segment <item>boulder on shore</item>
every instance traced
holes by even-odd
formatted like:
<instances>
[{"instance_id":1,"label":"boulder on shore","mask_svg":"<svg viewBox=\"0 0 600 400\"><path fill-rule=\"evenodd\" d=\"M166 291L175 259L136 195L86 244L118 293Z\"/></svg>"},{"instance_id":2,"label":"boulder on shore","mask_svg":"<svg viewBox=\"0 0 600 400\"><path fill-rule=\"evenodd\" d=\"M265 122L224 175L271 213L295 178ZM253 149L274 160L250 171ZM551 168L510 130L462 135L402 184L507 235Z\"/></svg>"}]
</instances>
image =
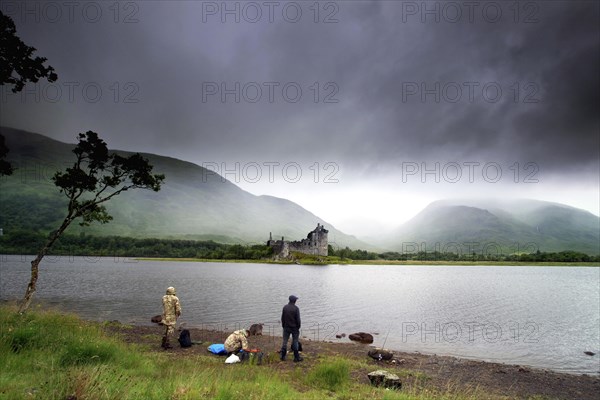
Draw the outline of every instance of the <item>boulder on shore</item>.
<instances>
[{"instance_id":1,"label":"boulder on shore","mask_svg":"<svg viewBox=\"0 0 600 400\"><path fill-rule=\"evenodd\" d=\"M162 316L160 315L159 315L152 317L151 320L152 323L156 323L160 325L163 325L162 320Z\"/></svg>"},{"instance_id":2,"label":"boulder on shore","mask_svg":"<svg viewBox=\"0 0 600 400\"><path fill-rule=\"evenodd\" d=\"M402 383L397 375L388 372L384 370L378 370L368 374L368 378L373 386L378 386L391 389L401 389Z\"/></svg>"},{"instance_id":3,"label":"boulder on shore","mask_svg":"<svg viewBox=\"0 0 600 400\"><path fill-rule=\"evenodd\" d=\"M368 344L373 343L374 340L372 335L367 333L361 332L357 332L359 333L353 333L348 336L350 340L357 341L359 342Z\"/></svg>"}]
</instances>

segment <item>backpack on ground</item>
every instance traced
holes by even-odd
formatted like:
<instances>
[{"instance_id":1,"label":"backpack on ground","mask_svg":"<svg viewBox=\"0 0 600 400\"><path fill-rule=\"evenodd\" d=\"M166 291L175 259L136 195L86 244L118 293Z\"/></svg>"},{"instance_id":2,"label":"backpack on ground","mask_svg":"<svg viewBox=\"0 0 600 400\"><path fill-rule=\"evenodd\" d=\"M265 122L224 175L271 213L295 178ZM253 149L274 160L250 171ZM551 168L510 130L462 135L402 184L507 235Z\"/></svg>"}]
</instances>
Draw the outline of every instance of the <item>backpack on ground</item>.
<instances>
[{"instance_id":1,"label":"backpack on ground","mask_svg":"<svg viewBox=\"0 0 600 400\"><path fill-rule=\"evenodd\" d=\"M187 329L183 329L181 332L178 340L182 348L192 347L191 335L190 337L190 331Z\"/></svg>"},{"instance_id":2,"label":"backpack on ground","mask_svg":"<svg viewBox=\"0 0 600 400\"><path fill-rule=\"evenodd\" d=\"M299 340L298 342L298 351L301 352L303 351L302 344ZM293 351L292 345L290 345L290 351Z\"/></svg>"}]
</instances>

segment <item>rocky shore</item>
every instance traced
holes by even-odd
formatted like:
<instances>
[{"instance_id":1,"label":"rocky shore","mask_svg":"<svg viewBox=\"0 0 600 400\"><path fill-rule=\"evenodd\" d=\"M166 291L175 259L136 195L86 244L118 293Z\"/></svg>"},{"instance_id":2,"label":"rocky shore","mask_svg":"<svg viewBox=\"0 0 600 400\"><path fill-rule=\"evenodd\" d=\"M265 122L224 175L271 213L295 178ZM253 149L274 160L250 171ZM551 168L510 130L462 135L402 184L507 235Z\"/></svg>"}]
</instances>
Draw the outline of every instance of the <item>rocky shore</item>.
<instances>
[{"instance_id":1,"label":"rocky shore","mask_svg":"<svg viewBox=\"0 0 600 400\"><path fill-rule=\"evenodd\" d=\"M279 362L278 353L281 343L281 337L265 335L263 336L251 336L249 340L251 347L259 348L265 355L265 362L259 368L272 368L283 371L299 368L308 371L321 361L330 357L342 357L360 362L360 370L353 370L352 378L369 385L368 373L377 370L384 369L399 376L402 381L402 390L411 390L416 389L444 393L449 391L459 393L476 393L477 397L495 399L597 399L600 392L600 376L566 374L515 365L510 365L463 359L452 357L399 352L395 351L392 359L379 361L369 357L368 352L374 347L366 344L312 341L306 338L301 338L304 359L303 363ZM166 350L160 349L162 326L129 326L114 322L105 324L105 329L111 334L117 335L127 342L142 344L153 351L165 352L174 358L183 357L212 356L207 351L207 346L213 343L223 343L229 332L205 330L189 328L193 342L203 342L184 349L175 341L173 349Z\"/></svg>"}]
</instances>

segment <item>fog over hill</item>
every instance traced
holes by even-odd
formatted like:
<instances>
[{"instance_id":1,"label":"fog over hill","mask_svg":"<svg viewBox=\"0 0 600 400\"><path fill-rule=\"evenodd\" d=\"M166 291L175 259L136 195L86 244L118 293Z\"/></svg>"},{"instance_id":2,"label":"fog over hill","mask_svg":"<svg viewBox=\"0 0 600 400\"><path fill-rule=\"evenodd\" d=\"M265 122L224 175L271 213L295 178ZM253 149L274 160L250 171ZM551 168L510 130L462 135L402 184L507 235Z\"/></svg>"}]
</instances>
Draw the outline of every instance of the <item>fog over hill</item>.
<instances>
[{"instance_id":1,"label":"fog over hill","mask_svg":"<svg viewBox=\"0 0 600 400\"><path fill-rule=\"evenodd\" d=\"M600 218L587 211L561 204L536 200L524 199L464 199L460 200L443 200L432 203L412 219L387 236L384 242L386 247L399 251L411 252L415 250L440 251L446 250L461 253L472 252L493 254L498 251L511 253L518 252L575 250L591 254L600 254Z\"/></svg>"},{"instance_id":2,"label":"fog over hill","mask_svg":"<svg viewBox=\"0 0 600 400\"><path fill-rule=\"evenodd\" d=\"M123 193L109 202L107 207L114 220L106 225L94 224L84 230L92 234L143 237L209 239L223 242L250 243L266 242L271 232L275 238L283 236L290 240L300 240L320 222L329 230L329 240L332 245L367 249L372 247L338 230L322 218L288 200L269 196L256 196L245 191L213 172L192 163L166 157L149 154L144 154L154 166L154 172L165 174L165 182L159 193L143 190L136 190ZM66 200L50 180L55 170L64 168L73 162L74 156L71 151L75 145L60 142L38 134L2 127L0 131L5 137L7 145L10 150L8 158L17 169L12 177L3 177L0 212L0 225L7 234L10 230L29 229L47 231L57 228L64 215ZM70 229L73 234L83 229L74 224Z\"/></svg>"},{"instance_id":3,"label":"fog over hill","mask_svg":"<svg viewBox=\"0 0 600 400\"><path fill-rule=\"evenodd\" d=\"M336 248L347 246L354 249L389 250L404 252L435 251L502 253L574 250L596 255L600 253L600 218L586 211L557 203L524 199L471 199L434 201L417 215L394 231L369 238L358 238L343 233L327 222L327 216L318 216L289 200L265 195L257 196L243 190L214 172L194 164L169 157L145 154L154 166L154 171L167 175L162 190L158 193L142 190L125 192L106 205L115 219L106 225L95 224L87 228L72 226L69 232L140 237L210 239L227 243L265 243L271 232L274 238L284 237L290 240L300 240L320 222L329 230L329 242ZM74 158L71 152L74 145L60 142L38 134L7 128L0 128L10 150L9 160L18 168L13 176L2 178L0 200L0 225L6 233L16 230L37 230L46 232L57 227L64 214L66 201L50 180L54 172L71 164Z\"/></svg>"}]
</instances>

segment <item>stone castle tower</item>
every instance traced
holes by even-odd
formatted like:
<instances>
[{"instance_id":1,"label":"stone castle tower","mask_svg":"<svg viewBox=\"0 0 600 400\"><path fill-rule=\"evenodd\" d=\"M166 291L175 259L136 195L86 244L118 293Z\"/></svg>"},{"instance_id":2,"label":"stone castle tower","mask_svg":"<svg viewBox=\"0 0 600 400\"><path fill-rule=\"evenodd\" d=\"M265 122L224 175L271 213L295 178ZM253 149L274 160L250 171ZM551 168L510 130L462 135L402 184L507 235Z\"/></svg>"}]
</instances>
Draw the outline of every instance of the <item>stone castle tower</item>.
<instances>
[{"instance_id":1,"label":"stone castle tower","mask_svg":"<svg viewBox=\"0 0 600 400\"><path fill-rule=\"evenodd\" d=\"M291 252L299 252L305 254L324 256L328 256L328 230L325 229L324 226L318 223L316 228L312 231L308 233L307 238L297 241L286 241L283 236L280 240L273 240L270 233L270 238L267 242L267 245L273 247L275 258L288 258Z\"/></svg>"}]
</instances>

